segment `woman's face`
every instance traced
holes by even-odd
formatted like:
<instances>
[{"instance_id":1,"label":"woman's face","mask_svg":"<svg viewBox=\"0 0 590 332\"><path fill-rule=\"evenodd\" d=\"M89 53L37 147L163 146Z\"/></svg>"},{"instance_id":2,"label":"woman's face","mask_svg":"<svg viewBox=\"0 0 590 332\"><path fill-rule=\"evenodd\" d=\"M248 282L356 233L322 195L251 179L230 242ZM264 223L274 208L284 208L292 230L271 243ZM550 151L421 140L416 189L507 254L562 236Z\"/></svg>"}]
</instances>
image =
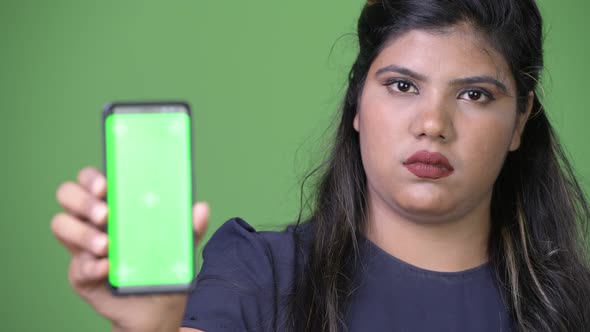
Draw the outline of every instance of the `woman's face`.
<instances>
[{"instance_id":1,"label":"woman's face","mask_svg":"<svg viewBox=\"0 0 590 332\"><path fill-rule=\"evenodd\" d=\"M492 189L507 153L519 147L521 133L530 108L525 115L517 112L515 83L507 64L501 55L486 45L467 26L456 26L444 34L413 30L398 37L388 44L371 64L359 102L359 109L353 123L360 136L362 160L367 177L370 206L385 209L412 220L427 222L454 221L476 211L489 213Z\"/></svg>"}]
</instances>

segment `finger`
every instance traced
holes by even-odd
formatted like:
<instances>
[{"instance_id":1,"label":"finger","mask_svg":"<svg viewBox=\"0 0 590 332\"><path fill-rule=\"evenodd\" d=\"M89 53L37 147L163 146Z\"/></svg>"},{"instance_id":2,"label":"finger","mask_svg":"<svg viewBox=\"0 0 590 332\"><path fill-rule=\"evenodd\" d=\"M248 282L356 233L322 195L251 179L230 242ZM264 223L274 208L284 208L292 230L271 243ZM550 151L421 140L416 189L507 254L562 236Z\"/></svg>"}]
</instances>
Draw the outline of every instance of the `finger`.
<instances>
[{"instance_id":1,"label":"finger","mask_svg":"<svg viewBox=\"0 0 590 332\"><path fill-rule=\"evenodd\" d=\"M56 237L72 254L76 254L80 251L88 251L97 256L106 256L108 239L106 234L100 231L91 225L83 222L80 220L66 213L59 213L53 217L51 224L51 228Z\"/></svg>"},{"instance_id":2,"label":"finger","mask_svg":"<svg viewBox=\"0 0 590 332\"><path fill-rule=\"evenodd\" d=\"M79 291L90 284L95 284L104 280L108 274L108 258L98 258L86 252L80 252L82 253L73 256L70 266L69 277L72 286Z\"/></svg>"},{"instance_id":3,"label":"finger","mask_svg":"<svg viewBox=\"0 0 590 332\"><path fill-rule=\"evenodd\" d=\"M56 193L58 202L68 211L82 219L90 220L97 225L101 226L105 224L108 211L107 204L93 196L77 183L70 182L66 182L60 185Z\"/></svg>"},{"instance_id":4,"label":"finger","mask_svg":"<svg viewBox=\"0 0 590 332\"><path fill-rule=\"evenodd\" d=\"M104 198L106 191L106 179L102 172L93 166L89 166L82 169L78 174L78 181L81 185L84 188L93 195L98 198Z\"/></svg>"},{"instance_id":5,"label":"finger","mask_svg":"<svg viewBox=\"0 0 590 332\"><path fill-rule=\"evenodd\" d=\"M193 207L193 224L195 235L195 245L200 241L204 234L207 228L210 211L208 204L204 202L197 202Z\"/></svg>"}]
</instances>

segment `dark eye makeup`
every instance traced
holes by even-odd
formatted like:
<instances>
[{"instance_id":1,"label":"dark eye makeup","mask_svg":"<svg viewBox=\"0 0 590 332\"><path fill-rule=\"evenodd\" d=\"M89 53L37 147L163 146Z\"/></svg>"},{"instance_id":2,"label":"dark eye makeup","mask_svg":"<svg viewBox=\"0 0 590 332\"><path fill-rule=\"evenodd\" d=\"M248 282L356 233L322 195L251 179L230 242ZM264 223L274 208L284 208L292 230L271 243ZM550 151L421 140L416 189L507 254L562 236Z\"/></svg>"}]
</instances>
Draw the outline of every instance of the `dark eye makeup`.
<instances>
[{"instance_id":1,"label":"dark eye makeup","mask_svg":"<svg viewBox=\"0 0 590 332\"><path fill-rule=\"evenodd\" d=\"M393 78L386 81L386 82L382 85L387 86L388 90L393 90L393 92L404 93L411 93L415 94L419 93L419 91L415 84L411 81L406 79L397 78Z\"/></svg>"},{"instance_id":2,"label":"dark eye makeup","mask_svg":"<svg viewBox=\"0 0 590 332\"><path fill-rule=\"evenodd\" d=\"M457 98L479 103L484 104L488 103L496 99L493 94L489 91L485 89L478 87L470 87L465 89L460 92ZM413 94L419 94L419 90L415 83L408 79L398 78L392 78L387 80L382 84L392 93L400 93L404 94L408 93Z\"/></svg>"},{"instance_id":3,"label":"dark eye makeup","mask_svg":"<svg viewBox=\"0 0 590 332\"><path fill-rule=\"evenodd\" d=\"M470 101L478 102L484 104L485 104L494 100L496 100L495 99L494 95L490 92L484 89L480 88L469 88L462 91L459 95L459 99L464 99ZM464 98L460 98L461 96L465 96ZM483 100L480 99L483 97Z\"/></svg>"}]
</instances>

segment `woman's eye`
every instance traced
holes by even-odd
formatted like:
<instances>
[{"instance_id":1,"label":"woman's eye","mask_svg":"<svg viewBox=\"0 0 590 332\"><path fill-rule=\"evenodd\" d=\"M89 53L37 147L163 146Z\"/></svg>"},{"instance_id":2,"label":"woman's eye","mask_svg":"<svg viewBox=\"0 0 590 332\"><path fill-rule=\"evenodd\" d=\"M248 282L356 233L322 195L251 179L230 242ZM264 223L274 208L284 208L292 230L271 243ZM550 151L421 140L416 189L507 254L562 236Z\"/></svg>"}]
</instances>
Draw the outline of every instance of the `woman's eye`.
<instances>
[{"instance_id":1,"label":"woman's eye","mask_svg":"<svg viewBox=\"0 0 590 332\"><path fill-rule=\"evenodd\" d=\"M396 92L403 93L414 93L414 94L418 93L418 91L414 84L408 81L402 80L396 80L389 82L386 84L388 88Z\"/></svg>"},{"instance_id":2,"label":"woman's eye","mask_svg":"<svg viewBox=\"0 0 590 332\"><path fill-rule=\"evenodd\" d=\"M467 100L482 103L486 103L494 99L492 95L489 93L485 91L481 90L469 90L464 92L459 96L459 98Z\"/></svg>"}]
</instances>

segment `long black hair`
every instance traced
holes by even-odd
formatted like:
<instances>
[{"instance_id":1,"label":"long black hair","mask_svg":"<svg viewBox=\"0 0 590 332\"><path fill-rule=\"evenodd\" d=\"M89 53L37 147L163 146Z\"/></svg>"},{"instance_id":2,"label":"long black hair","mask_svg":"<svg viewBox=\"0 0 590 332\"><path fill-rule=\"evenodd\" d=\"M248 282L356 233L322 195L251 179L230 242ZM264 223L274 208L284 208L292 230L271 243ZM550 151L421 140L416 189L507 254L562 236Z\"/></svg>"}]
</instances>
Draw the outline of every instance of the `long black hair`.
<instances>
[{"instance_id":1,"label":"long black hair","mask_svg":"<svg viewBox=\"0 0 590 332\"><path fill-rule=\"evenodd\" d=\"M517 89L517 112L526 112L529 92L539 89L538 82L543 65L543 42L542 19L534 0L370 0L363 8L358 21L359 53L348 75L348 85L341 109L341 120L337 129L329 157L315 172L320 174L313 200L311 214L303 221L300 213L298 227L307 224L313 227L313 242L303 241L294 233L302 251L308 252L306 263L298 276L290 302L289 327L296 331L337 331L345 328L344 318L348 300L354 289L355 274L361 263L358 242L367 225L367 182L361 158L358 132L353 129L353 119L357 111L358 102L370 65L389 40L413 29L436 31L466 22L484 36L487 42L505 58L515 80ZM539 99L535 92L531 115L524 130L520 148L508 154L493 190L491 206L492 225L488 251L490 262L515 328L519 331L590 331L590 270L588 262L588 225L590 218L589 206Z\"/></svg>"}]
</instances>

